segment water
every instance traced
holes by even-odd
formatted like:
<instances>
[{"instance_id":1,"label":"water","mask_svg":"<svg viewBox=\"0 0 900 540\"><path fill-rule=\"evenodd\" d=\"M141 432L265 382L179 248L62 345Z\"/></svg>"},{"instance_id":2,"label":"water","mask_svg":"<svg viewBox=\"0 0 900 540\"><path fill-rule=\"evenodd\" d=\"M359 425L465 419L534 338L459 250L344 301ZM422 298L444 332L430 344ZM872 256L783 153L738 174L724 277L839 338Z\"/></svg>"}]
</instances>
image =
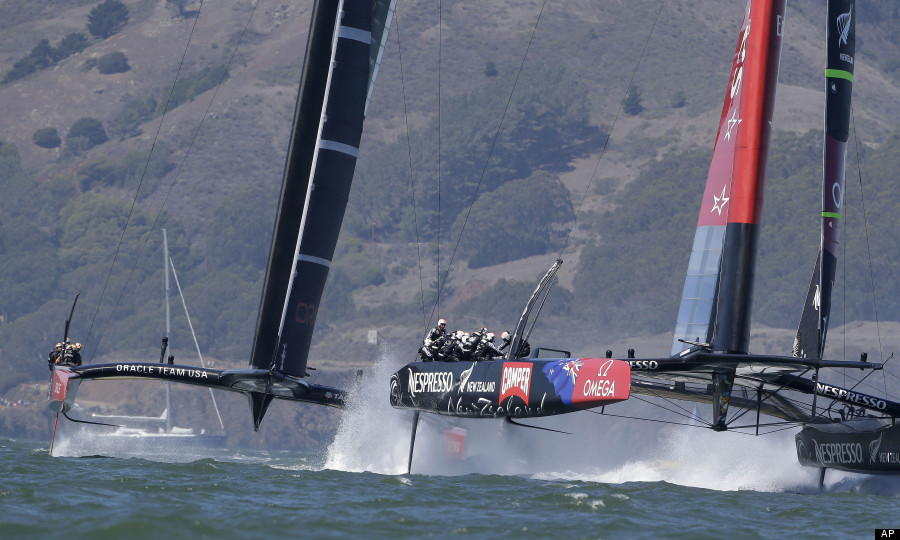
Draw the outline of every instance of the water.
<instances>
[{"instance_id":1,"label":"water","mask_svg":"<svg viewBox=\"0 0 900 540\"><path fill-rule=\"evenodd\" d=\"M383 360L354 395L370 397L351 402L335 438L321 455L214 450L190 452L144 448L138 443L127 448L103 447L82 432L58 441L51 458L46 445L0 439L0 538L358 538L454 537L491 538L778 538L787 537L872 538L876 528L900 527L900 477L872 477L829 471L823 493L817 490L817 471L797 465L791 432L760 437L680 427L649 429L646 424L581 413L543 420L542 424L568 430L572 435L551 434L490 420L473 420L463 424L468 431L466 461L446 460L440 440L446 421L423 421L419 428L412 474L406 474L411 415L388 406L382 389L395 363Z\"/></svg>"},{"instance_id":2,"label":"water","mask_svg":"<svg viewBox=\"0 0 900 540\"><path fill-rule=\"evenodd\" d=\"M219 455L182 464L134 458L51 458L46 449L15 441L1 441L0 534L3 538L166 538L406 537L545 538L719 538L726 534L740 538L811 537L871 537L876 527L900 526L900 484L894 479L845 476L820 495L811 488L772 486L772 491L718 490L680 485L664 481L624 481L630 471L613 472L605 482L598 473L579 479L574 471L528 475L469 474L457 476L352 472L324 468L318 457L266 453Z\"/></svg>"}]
</instances>

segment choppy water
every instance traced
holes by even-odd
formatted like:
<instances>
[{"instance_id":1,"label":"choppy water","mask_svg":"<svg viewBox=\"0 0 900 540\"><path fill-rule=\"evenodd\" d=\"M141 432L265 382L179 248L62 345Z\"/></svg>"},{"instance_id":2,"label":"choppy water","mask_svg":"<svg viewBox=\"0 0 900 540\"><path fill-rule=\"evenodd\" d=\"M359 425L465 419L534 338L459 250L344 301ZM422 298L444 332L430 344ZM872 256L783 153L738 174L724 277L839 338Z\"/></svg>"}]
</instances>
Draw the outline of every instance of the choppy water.
<instances>
[{"instance_id":1,"label":"choppy water","mask_svg":"<svg viewBox=\"0 0 900 540\"><path fill-rule=\"evenodd\" d=\"M578 413L545 421L574 435L549 434L488 420L470 420L466 462L446 461L440 445L440 426L431 420L420 425L412 474L405 474L410 426L408 412L392 410L384 398L382 385L394 366L379 364L356 395L374 397L353 403L343 415L337 437L321 455L214 450L193 454L176 451L145 453L139 444L115 449L83 435L58 438L53 458L45 445L0 439L0 539L21 538L391 538L414 537L537 538L845 538L872 538L876 528L900 527L900 477L871 477L829 472L823 493L817 490L817 471L797 465L791 432L761 437L677 427L650 432L643 424Z\"/></svg>"},{"instance_id":2,"label":"choppy water","mask_svg":"<svg viewBox=\"0 0 900 540\"><path fill-rule=\"evenodd\" d=\"M329 469L312 459L290 454L226 454L185 463L102 457L61 458L48 456L47 449L20 442L2 441L0 449L0 535L4 538L142 538L434 537L533 538L691 538L872 537L875 527L900 526L900 482L846 477L823 494L796 486L771 491L717 490L679 485L663 481L624 481L627 471L608 481L562 469L558 474L514 475L469 474L458 476L353 472Z\"/></svg>"}]
</instances>

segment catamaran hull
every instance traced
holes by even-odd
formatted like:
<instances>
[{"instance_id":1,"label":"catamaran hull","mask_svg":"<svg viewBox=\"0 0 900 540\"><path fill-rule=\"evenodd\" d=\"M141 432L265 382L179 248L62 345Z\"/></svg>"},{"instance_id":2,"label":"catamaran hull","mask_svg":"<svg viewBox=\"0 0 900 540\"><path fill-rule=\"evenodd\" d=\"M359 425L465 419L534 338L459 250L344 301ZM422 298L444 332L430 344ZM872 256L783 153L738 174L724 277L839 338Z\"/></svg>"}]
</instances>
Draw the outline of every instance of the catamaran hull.
<instances>
[{"instance_id":1,"label":"catamaran hull","mask_svg":"<svg viewBox=\"0 0 900 540\"><path fill-rule=\"evenodd\" d=\"M453 416L495 418L500 417L523 418L557 415L606 405L629 399L631 370L627 362L610 359L587 358L581 359L566 358L546 360L529 359L468 362L413 362L392 375L390 383L390 400L393 407Z\"/></svg>"},{"instance_id":2,"label":"catamaran hull","mask_svg":"<svg viewBox=\"0 0 900 540\"><path fill-rule=\"evenodd\" d=\"M80 377L69 368L61 367L55 367L52 373L50 384L48 391L48 408L52 411L58 413L64 413L73 407L76 394L81 381Z\"/></svg>"},{"instance_id":3,"label":"catamaran hull","mask_svg":"<svg viewBox=\"0 0 900 540\"><path fill-rule=\"evenodd\" d=\"M850 472L873 474L900 474L900 425L891 419L862 418L829 424L808 424L795 437L798 459L803 466L838 469Z\"/></svg>"},{"instance_id":4,"label":"catamaran hull","mask_svg":"<svg viewBox=\"0 0 900 540\"><path fill-rule=\"evenodd\" d=\"M48 392L48 406L52 411L65 413L73 407L78 387L82 381L108 379L145 379L166 381L231 391L252 395L256 394L265 396L270 400L274 398L311 403L340 408L344 407L344 391L333 387L312 384L277 371L250 369L237 369L219 370L190 366L153 363L118 362L114 363L87 365L79 367L56 367L53 371Z\"/></svg>"}]
</instances>

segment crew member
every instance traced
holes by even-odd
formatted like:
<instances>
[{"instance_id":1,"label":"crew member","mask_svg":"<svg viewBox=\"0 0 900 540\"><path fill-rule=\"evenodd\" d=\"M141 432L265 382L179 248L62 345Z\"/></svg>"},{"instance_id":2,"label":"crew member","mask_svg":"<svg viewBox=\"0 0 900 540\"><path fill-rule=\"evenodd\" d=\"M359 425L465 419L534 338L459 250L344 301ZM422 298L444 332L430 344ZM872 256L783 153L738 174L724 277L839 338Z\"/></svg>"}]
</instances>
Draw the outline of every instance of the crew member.
<instances>
[{"instance_id":1,"label":"crew member","mask_svg":"<svg viewBox=\"0 0 900 540\"><path fill-rule=\"evenodd\" d=\"M527 340L523 339L515 356L515 358L525 358L530 356L531 352L531 347ZM510 345L512 337L507 330L501 333L502 342L499 350L504 352Z\"/></svg>"},{"instance_id":2,"label":"crew member","mask_svg":"<svg viewBox=\"0 0 900 540\"><path fill-rule=\"evenodd\" d=\"M437 326L430 330L424 339L422 348L419 351L419 355L422 361L431 361L436 360L447 337L446 330L446 319L439 319Z\"/></svg>"},{"instance_id":3,"label":"crew member","mask_svg":"<svg viewBox=\"0 0 900 540\"><path fill-rule=\"evenodd\" d=\"M487 332L484 337L479 343L475 353L475 360L493 360L493 358L503 356L503 352L494 345L495 334L491 332Z\"/></svg>"},{"instance_id":4,"label":"crew member","mask_svg":"<svg viewBox=\"0 0 900 540\"><path fill-rule=\"evenodd\" d=\"M72 366L76 367L82 365L82 360L81 351L83 347L81 343L71 344L68 339L63 343L57 343L54 349L49 355L49 367L52 371L54 365L59 365Z\"/></svg>"}]
</instances>

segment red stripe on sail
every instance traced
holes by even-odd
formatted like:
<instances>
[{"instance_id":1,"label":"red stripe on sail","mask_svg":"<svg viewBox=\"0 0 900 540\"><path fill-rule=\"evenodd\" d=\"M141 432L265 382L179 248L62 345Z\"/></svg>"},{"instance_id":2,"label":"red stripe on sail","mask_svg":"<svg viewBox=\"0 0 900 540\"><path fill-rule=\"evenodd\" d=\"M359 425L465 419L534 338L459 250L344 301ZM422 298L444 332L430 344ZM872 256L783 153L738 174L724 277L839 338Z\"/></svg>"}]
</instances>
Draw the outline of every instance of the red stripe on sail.
<instances>
[{"instance_id":1,"label":"red stripe on sail","mask_svg":"<svg viewBox=\"0 0 900 540\"><path fill-rule=\"evenodd\" d=\"M759 223L762 207L767 148L769 144L779 61L785 0L750 0L747 5L744 20L736 49L706 186L697 226L712 226L730 223Z\"/></svg>"}]
</instances>

